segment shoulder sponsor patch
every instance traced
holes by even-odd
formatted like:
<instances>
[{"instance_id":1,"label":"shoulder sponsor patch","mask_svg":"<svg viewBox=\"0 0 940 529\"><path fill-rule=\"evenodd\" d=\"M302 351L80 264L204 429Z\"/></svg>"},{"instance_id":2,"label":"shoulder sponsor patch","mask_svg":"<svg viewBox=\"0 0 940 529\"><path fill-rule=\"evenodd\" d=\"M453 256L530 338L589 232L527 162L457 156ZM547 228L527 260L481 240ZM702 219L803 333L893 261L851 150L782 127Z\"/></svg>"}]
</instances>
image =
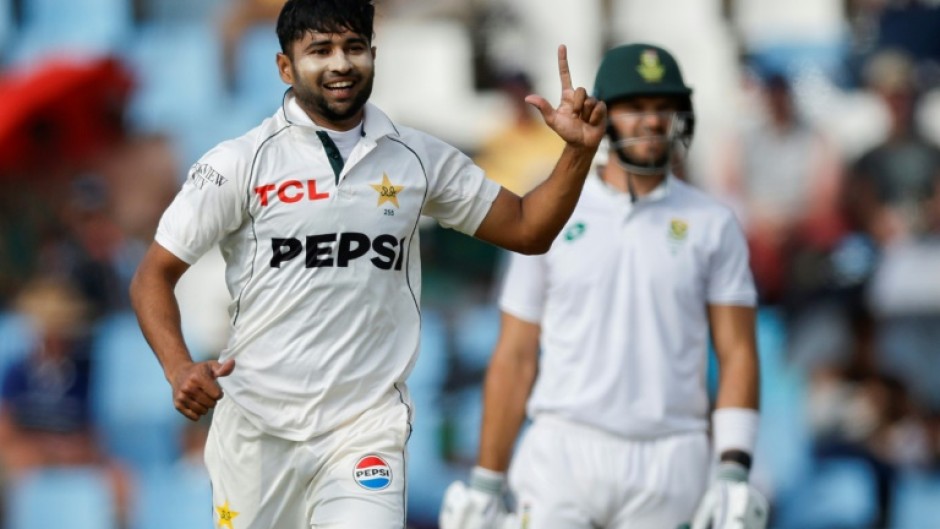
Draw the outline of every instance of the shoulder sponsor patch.
<instances>
[{"instance_id":1,"label":"shoulder sponsor patch","mask_svg":"<svg viewBox=\"0 0 940 529\"><path fill-rule=\"evenodd\" d=\"M189 172L189 177L198 189L203 189L207 183L220 187L229 180L223 176L207 164L198 163L193 165Z\"/></svg>"}]
</instances>

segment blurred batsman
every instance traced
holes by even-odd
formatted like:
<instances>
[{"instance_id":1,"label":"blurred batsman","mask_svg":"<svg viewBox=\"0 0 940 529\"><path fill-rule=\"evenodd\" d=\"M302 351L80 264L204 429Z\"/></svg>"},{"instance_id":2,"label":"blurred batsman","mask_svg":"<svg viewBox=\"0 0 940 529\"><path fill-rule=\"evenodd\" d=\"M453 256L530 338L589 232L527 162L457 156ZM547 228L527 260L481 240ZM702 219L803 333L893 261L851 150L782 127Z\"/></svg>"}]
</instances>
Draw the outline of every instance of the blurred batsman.
<instances>
[{"instance_id":1,"label":"blurred batsman","mask_svg":"<svg viewBox=\"0 0 940 529\"><path fill-rule=\"evenodd\" d=\"M501 330L485 380L483 421L478 463L468 484L455 482L446 491L440 518L442 529L516 528L525 529L672 529L691 521L693 529L764 529L768 513L767 501L747 483L758 426L758 367L755 332L755 293L744 235L731 210L674 175L671 169L691 142L695 123L690 93L674 58L659 46L633 43L606 52L596 77L594 96L607 104L609 151L598 156L574 213L546 255L534 256L511 255L501 294ZM720 383L712 414L706 385L708 338L712 337L720 367ZM504 501L506 473L516 509L508 514ZM514 445L527 413L532 421L510 462Z\"/></svg>"}]
</instances>

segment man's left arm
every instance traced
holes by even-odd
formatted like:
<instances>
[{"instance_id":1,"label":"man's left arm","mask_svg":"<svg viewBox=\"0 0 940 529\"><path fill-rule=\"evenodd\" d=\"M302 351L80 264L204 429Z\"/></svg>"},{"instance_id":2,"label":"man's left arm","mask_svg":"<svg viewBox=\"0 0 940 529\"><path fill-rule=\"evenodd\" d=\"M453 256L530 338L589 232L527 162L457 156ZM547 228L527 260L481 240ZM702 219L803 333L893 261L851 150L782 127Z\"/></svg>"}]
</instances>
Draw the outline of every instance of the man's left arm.
<instances>
[{"instance_id":1,"label":"man's left arm","mask_svg":"<svg viewBox=\"0 0 940 529\"><path fill-rule=\"evenodd\" d=\"M755 332L756 310L753 306L724 305L715 304L707 306L712 335L720 370L718 395L712 423L714 448L719 460L713 482L699 504L691 524L691 529L765 529L768 518L768 501L748 481L752 457L757 435L759 395L759 371Z\"/></svg>"},{"instance_id":2,"label":"man's left arm","mask_svg":"<svg viewBox=\"0 0 940 529\"><path fill-rule=\"evenodd\" d=\"M719 366L719 383L713 427L715 449L720 461L737 461L749 469L751 456L756 439L759 402L759 365L756 342L756 308L749 306L719 305L708 305L708 312L712 337Z\"/></svg>"}]
</instances>

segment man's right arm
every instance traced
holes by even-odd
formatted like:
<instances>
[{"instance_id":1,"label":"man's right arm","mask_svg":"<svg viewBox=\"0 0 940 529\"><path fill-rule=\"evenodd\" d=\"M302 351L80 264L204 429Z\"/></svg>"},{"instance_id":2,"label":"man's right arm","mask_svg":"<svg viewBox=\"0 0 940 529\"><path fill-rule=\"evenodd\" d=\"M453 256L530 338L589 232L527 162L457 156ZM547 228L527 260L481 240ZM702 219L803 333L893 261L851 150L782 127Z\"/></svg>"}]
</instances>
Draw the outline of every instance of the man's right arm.
<instances>
[{"instance_id":1,"label":"man's right arm","mask_svg":"<svg viewBox=\"0 0 940 529\"><path fill-rule=\"evenodd\" d=\"M503 312L501 319L501 331L486 374L484 386L484 409L478 465L491 471L505 472L509 465L514 444L525 418L526 403L532 390L537 373L540 326Z\"/></svg>"},{"instance_id":2,"label":"man's right arm","mask_svg":"<svg viewBox=\"0 0 940 529\"><path fill-rule=\"evenodd\" d=\"M131 282L130 295L142 332L156 355L172 388L174 405L187 418L194 420L207 413L223 395L216 378L230 374L234 367L234 361L230 360L222 365L215 361L195 363L185 343L181 328L180 309L173 289L189 265L157 243L152 243L140 264Z\"/></svg>"}]
</instances>

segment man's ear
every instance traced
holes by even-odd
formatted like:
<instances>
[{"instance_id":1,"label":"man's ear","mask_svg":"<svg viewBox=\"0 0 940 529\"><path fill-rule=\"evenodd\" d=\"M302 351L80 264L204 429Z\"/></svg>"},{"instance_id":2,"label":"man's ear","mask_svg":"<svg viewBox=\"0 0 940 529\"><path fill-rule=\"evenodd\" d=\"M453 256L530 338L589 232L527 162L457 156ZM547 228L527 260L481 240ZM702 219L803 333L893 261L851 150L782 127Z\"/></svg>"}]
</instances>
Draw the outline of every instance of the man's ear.
<instances>
[{"instance_id":1,"label":"man's ear","mask_svg":"<svg viewBox=\"0 0 940 529\"><path fill-rule=\"evenodd\" d=\"M293 76L292 62L290 57L286 54L282 52L278 52L276 59L279 75L283 82L289 85L293 85L294 81Z\"/></svg>"}]
</instances>

